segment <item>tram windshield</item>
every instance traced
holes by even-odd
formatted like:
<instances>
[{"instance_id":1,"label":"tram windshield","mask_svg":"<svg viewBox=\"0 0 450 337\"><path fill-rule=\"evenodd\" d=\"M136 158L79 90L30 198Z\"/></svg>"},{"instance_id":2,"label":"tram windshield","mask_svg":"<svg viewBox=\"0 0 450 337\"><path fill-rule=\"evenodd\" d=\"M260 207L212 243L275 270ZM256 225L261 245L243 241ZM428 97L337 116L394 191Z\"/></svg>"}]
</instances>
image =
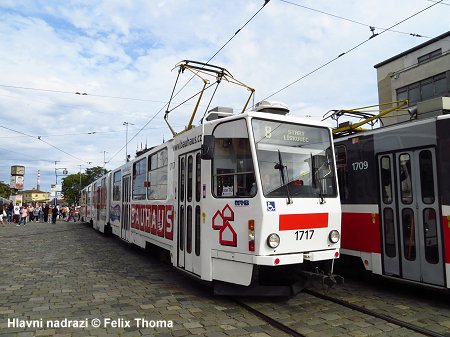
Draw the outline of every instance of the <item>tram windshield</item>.
<instances>
[{"instance_id":1,"label":"tram windshield","mask_svg":"<svg viewBox=\"0 0 450 337\"><path fill-rule=\"evenodd\" d=\"M334 160L332 153L330 133L327 128L271 121L260 119L253 119L252 124L263 193L267 197L285 197L289 198L308 197L336 197L337 193Z\"/></svg>"}]
</instances>

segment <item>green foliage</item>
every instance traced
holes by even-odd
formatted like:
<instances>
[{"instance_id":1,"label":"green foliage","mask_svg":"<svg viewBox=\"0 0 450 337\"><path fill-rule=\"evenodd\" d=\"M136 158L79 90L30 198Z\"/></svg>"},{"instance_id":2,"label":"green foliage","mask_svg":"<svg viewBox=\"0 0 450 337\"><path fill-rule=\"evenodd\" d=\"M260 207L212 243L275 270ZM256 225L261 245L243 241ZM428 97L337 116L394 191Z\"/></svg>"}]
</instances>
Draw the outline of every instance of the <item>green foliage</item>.
<instances>
[{"instance_id":1,"label":"green foliage","mask_svg":"<svg viewBox=\"0 0 450 337\"><path fill-rule=\"evenodd\" d=\"M9 185L5 184L0 182L0 197L7 199L10 197L11 191Z\"/></svg>"},{"instance_id":2,"label":"green foliage","mask_svg":"<svg viewBox=\"0 0 450 337\"><path fill-rule=\"evenodd\" d=\"M85 173L87 177L87 181L85 186L93 182L108 172L109 171L103 168L104 167L97 166L92 168L87 168Z\"/></svg>"},{"instance_id":3,"label":"green foliage","mask_svg":"<svg viewBox=\"0 0 450 337\"><path fill-rule=\"evenodd\" d=\"M109 171L99 166L95 167L86 169L85 173L79 173L66 176L62 181L62 192L67 203L72 204L77 202L79 195L80 191L85 187L108 172Z\"/></svg>"}]
</instances>

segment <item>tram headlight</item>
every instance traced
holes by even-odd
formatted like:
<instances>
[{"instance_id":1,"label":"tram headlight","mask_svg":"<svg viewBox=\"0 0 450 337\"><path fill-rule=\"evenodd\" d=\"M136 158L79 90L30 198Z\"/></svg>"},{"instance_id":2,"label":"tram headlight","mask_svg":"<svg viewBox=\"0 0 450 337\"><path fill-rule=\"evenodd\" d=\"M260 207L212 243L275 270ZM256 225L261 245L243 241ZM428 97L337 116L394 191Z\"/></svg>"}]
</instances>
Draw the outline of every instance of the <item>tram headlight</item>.
<instances>
[{"instance_id":1,"label":"tram headlight","mask_svg":"<svg viewBox=\"0 0 450 337\"><path fill-rule=\"evenodd\" d=\"M332 230L329 234L329 241L333 243L337 243L340 239L340 235L339 231L335 230Z\"/></svg>"},{"instance_id":2,"label":"tram headlight","mask_svg":"<svg viewBox=\"0 0 450 337\"><path fill-rule=\"evenodd\" d=\"M278 247L280 242L280 238L278 234L274 233L273 233L269 235L267 239L267 245L271 248L276 248Z\"/></svg>"}]
</instances>

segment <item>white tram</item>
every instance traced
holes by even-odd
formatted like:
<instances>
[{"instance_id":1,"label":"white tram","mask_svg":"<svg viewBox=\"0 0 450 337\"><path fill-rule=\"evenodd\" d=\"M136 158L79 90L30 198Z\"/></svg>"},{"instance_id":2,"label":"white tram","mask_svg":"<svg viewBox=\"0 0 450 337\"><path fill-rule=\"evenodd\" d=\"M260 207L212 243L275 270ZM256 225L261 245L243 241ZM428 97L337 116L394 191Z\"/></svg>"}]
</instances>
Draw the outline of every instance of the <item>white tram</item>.
<instances>
[{"instance_id":1,"label":"white tram","mask_svg":"<svg viewBox=\"0 0 450 337\"><path fill-rule=\"evenodd\" d=\"M331 130L325 123L288 116L286 106L265 101L256 105L255 110L234 114L231 109L217 108L205 115L201 124L174 135L173 139L153 148L97 180L82 190L82 217L101 233L108 231L126 241L144 248L150 245L155 245L170 252L171 262L174 266L202 280L231 285L249 286L258 282L257 278L263 273L277 276L283 269L298 270L322 261L332 261L339 257L341 217Z\"/></svg>"}]
</instances>

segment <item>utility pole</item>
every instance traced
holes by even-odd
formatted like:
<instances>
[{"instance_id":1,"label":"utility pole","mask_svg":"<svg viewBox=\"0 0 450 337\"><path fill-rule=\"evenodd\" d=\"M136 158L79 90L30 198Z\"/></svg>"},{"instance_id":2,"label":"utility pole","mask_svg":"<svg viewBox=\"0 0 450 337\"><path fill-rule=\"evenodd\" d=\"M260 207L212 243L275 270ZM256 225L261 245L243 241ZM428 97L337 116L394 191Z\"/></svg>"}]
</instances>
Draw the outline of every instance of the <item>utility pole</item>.
<instances>
[{"instance_id":1,"label":"utility pole","mask_svg":"<svg viewBox=\"0 0 450 337\"><path fill-rule=\"evenodd\" d=\"M123 122L123 125L127 126L126 127L126 142L125 146L126 150L126 161L124 162L128 162L129 161L128 156L127 150L128 138L128 125L134 125L134 124L127 122Z\"/></svg>"}]
</instances>

